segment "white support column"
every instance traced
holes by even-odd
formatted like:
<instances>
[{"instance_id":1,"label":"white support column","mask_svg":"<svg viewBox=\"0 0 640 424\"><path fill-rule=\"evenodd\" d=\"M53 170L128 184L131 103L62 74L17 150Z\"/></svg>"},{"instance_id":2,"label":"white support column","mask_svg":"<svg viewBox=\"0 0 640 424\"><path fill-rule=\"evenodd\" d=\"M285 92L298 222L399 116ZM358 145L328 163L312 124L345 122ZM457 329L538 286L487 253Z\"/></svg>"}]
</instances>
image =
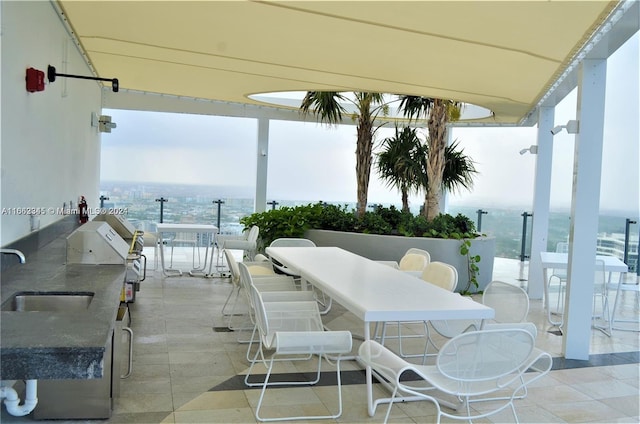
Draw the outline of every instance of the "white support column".
<instances>
[{"instance_id":1,"label":"white support column","mask_svg":"<svg viewBox=\"0 0 640 424\"><path fill-rule=\"evenodd\" d=\"M538 146L536 161L536 171L534 185L531 254L529 263L528 286L528 294L531 299L543 299L544 285L540 253L547 250L548 227L549 215L553 148L552 144L553 138L551 131L554 125L554 107L541 107L539 111L537 140Z\"/></svg>"},{"instance_id":2,"label":"white support column","mask_svg":"<svg viewBox=\"0 0 640 424\"><path fill-rule=\"evenodd\" d=\"M567 293L565 304L563 352L566 359L588 360L590 346L594 283L601 177L606 85L606 59L587 59L580 65L578 83L577 118L579 122L579 132L576 136L574 154L574 164L570 230Z\"/></svg>"},{"instance_id":3,"label":"white support column","mask_svg":"<svg viewBox=\"0 0 640 424\"><path fill-rule=\"evenodd\" d=\"M256 173L256 181L254 211L257 212L262 212L266 210L266 202L268 159L269 131L269 119L265 118L258 118L257 150Z\"/></svg>"}]
</instances>

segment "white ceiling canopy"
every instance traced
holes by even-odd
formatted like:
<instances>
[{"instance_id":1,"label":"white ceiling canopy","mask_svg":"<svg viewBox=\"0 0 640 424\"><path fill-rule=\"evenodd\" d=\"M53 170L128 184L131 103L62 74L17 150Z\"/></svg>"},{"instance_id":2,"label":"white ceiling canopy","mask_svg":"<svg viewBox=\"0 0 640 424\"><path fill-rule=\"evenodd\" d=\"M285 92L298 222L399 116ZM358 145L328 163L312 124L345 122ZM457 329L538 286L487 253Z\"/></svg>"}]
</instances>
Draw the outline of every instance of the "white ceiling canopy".
<instances>
[{"instance_id":1,"label":"white ceiling canopy","mask_svg":"<svg viewBox=\"0 0 640 424\"><path fill-rule=\"evenodd\" d=\"M121 89L244 104L265 105L257 94L314 91L374 92L416 95L456 100L491 111L493 115L477 115L472 120L502 124L521 124L619 2L613 1L270 1L82 1L61 0L56 3L97 76L118 77Z\"/></svg>"}]
</instances>

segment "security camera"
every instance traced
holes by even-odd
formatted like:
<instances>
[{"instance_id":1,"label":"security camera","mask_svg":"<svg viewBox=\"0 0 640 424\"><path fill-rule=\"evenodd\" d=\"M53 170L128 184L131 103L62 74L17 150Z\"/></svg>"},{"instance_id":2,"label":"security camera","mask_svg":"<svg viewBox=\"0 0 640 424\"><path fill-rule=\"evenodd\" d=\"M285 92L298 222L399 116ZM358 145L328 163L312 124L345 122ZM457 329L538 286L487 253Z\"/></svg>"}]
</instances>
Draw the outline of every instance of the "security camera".
<instances>
[{"instance_id":1,"label":"security camera","mask_svg":"<svg viewBox=\"0 0 640 424\"><path fill-rule=\"evenodd\" d=\"M555 135L562 131L563 127L564 128L566 127L563 125L557 125L559 126L555 126L552 130L551 128L551 134L554 135Z\"/></svg>"}]
</instances>

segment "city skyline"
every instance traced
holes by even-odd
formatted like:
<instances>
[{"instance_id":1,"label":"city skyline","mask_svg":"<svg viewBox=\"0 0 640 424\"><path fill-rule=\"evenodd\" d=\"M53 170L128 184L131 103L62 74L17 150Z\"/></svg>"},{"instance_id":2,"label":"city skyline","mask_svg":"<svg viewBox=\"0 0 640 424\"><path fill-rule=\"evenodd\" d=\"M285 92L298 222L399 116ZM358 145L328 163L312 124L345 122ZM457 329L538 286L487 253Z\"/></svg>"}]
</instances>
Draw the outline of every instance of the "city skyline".
<instances>
[{"instance_id":1,"label":"city skyline","mask_svg":"<svg viewBox=\"0 0 640 424\"><path fill-rule=\"evenodd\" d=\"M102 182L101 193L109 196L104 205L107 210L115 210L125 214L128 220L139 230L156 232L155 224L159 222L162 212L165 223L209 223L219 226L221 233L238 234L244 229L240 219L253 213L254 199L224 198L219 210L213 198L215 194L215 187L194 186L158 183L148 184L136 182ZM483 207L482 223L478 222L477 207L452 206L448 212L453 215L463 214L476 224L476 229L484 234L496 237L496 252L499 257L518 258L522 253L522 236L530 243L532 216L527 216L526 235L523 235L524 214L530 212L519 209L504 209ZM570 224L570 211L551 211L549 217L548 248L553 250L558 242L567 241ZM624 240L626 220L634 217L609 215L600 213L598 229L599 240ZM283 201L274 207L291 207L316 202L295 202ZM638 225L631 225L630 240L638 241ZM155 200L161 196L168 200L161 213L161 204ZM356 204L347 205L354 210ZM525 247L527 253L530 248L528 243Z\"/></svg>"}]
</instances>

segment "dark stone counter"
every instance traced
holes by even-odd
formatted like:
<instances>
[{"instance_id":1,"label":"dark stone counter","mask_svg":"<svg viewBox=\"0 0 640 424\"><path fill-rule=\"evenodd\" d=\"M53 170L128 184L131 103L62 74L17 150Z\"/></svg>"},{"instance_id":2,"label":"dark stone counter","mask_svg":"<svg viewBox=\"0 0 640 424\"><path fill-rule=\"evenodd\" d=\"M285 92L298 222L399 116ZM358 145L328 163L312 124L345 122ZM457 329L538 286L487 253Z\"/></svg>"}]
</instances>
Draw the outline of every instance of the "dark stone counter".
<instances>
[{"instance_id":1,"label":"dark stone counter","mask_svg":"<svg viewBox=\"0 0 640 424\"><path fill-rule=\"evenodd\" d=\"M125 273L125 265L66 265L66 236L60 236L36 252L26 256L26 263L13 266L1 273L0 296L3 305L14 293L23 291L90 292L95 294L87 310L80 311L50 312L37 311L27 312L0 311L0 380L25 379L77 379L100 378L102 374L102 358L113 330L118 310L121 291Z\"/></svg>"}]
</instances>

